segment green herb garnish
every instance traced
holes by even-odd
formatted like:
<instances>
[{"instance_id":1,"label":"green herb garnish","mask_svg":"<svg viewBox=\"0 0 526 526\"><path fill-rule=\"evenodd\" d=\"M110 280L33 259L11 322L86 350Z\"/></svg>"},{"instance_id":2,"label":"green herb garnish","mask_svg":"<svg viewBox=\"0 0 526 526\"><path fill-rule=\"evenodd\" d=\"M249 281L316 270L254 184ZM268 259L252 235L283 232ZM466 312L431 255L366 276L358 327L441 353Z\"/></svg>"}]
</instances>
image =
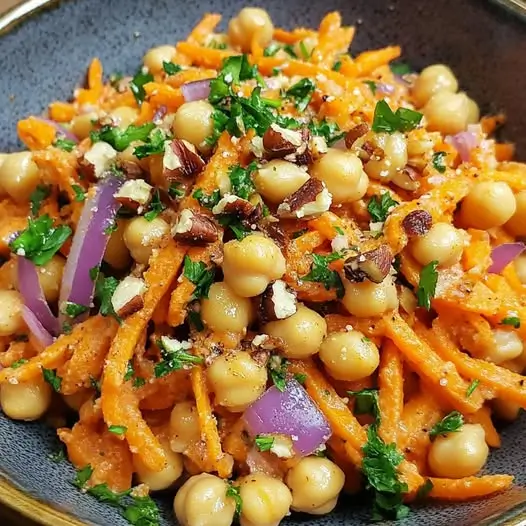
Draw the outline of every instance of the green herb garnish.
<instances>
[{"instance_id":1,"label":"green herb garnish","mask_svg":"<svg viewBox=\"0 0 526 526\"><path fill-rule=\"evenodd\" d=\"M126 426L116 425L111 425L108 427L108 431L115 434L120 436L121 435L125 434L127 430L127 428Z\"/></svg>"},{"instance_id":2,"label":"green herb garnish","mask_svg":"<svg viewBox=\"0 0 526 526\"><path fill-rule=\"evenodd\" d=\"M367 80L362 82L367 85L370 89L373 95L375 95L376 94L377 86L376 82L375 82L371 80Z\"/></svg>"},{"instance_id":3,"label":"green herb garnish","mask_svg":"<svg viewBox=\"0 0 526 526\"><path fill-rule=\"evenodd\" d=\"M243 503L240 494L239 487L235 486L231 483L229 483L226 493L226 496L233 499L235 503L235 517L239 517L242 511Z\"/></svg>"},{"instance_id":4,"label":"green herb garnish","mask_svg":"<svg viewBox=\"0 0 526 526\"><path fill-rule=\"evenodd\" d=\"M453 411L447 415L430 430L429 435L432 439L439 435L443 435L448 433L461 431L460 430L465 422L461 413L457 411Z\"/></svg>"},{"instance_id":5,"label":"green herb garnish","mask_svg":"<svg viewBox=\"0 0 526 526\"><path fill-rule=\"evenodd\" d=\"M66 302L61 312L71 318L75 318L80 315L88 311L89 311L89 307L72 302Z\"/></svg>"},{"instance_id":6,"label":"green herb garnish","mask_svg":"<svg viewBox=\"0 0 526 526\"><path fill-rule=\"evenodd\" d=\"M113 277L104 277L101 273L97 280L95 288L95 297L100 301L100 309L99 311L102 316L114 316L118 321L120 319L115 312L112 304L111 299L120 281Z\"/></svg>"},{"instance_id":7,"label":"green herb garnish","mask_svg":"<svg viewBox=\"0 0 526 526\"><path fill-rule=\"evenodd\" d=\"M398 108L394 113L385 100L380 100L376 104L372 126L372 130L375 132L382 132L393 133L397 131L406 132L415 128L420 124L423 114L407 108Z\"/></svg>"},{"instance_id":8,"label":"green herb garnish","mask_svg":"<svg viewBox=\"0 0 526 526\"><path fill-rule=\"evenodd\" d=\"M215 275L215 269L209 269L203 261L193 262L187 254L184 259L183 275L196 286L191 299L208 298L209 290L213 282Z\"/></svg>"},{"instance_id":9,"label":"green herb garnish","mask_svg":"<svg viewBox=\"0 0 526 526\"><path fill-rule=\"evenodd\" d=\"M76 142L68 139L63 138L59 138L54 141L53 146L60 149L65 151L70 152L75 148L76 144Z\"/></svg>"},{"instance_id":10,"label":"green herb garnish","mask_svg":"<svg viewBox=\"0 0 526 526\"><path fill-rule=\"evenodd\" d=\"M86 199L86 195L85 192L81 186L74 184L73 183L72 188L75 194L75 201L78 202L82 202Z\"/></svg>"},{"instance_id":11,"label":"green herb garnish","mask_svg":"<svg viewBox=\"0 0 526 526\"><path fill-rule=\"evenodd\" d=\"M365 414L372 415L378 422L380 418L378 391L377 389L364 389L360 391L347 391L347 395L355 397L354 413L358 415Z\"/></svg>"},{"instance_id":12,"label":"green herb garnish","mask_svg":"<svg viewBox=\"0 0 526 526\"><path fill-rule=\"evenodd\" d=\"M231 183L231 192L235 195L247 200L255 191L255 186L252 179L252 174L257 168L257 164L253 161L247 168L243 168L239 165L236 165L230 168L228 175Z\"/></svg>"},{"instance_id":13,"label":"green herb garnish","mask_svg":"<svg viewBox=\"0 0 526 526\"><path fill-rule=\"evenodd\" d=\"M270 451L274 444L274 440L275 440L273 436L265 435L257 435L254 441L257 448L260 452Z\"/></svg>"},{"instance_id":14,"label":"green herb garnish","mask_svg":"<svg viewBox=\"0 0 526 526\"><path fill-rule=\"evenodd\" d=\"M434 260L422 268L417 293L417 302L418 306L422 307L429 311L431 307L431 299L434 297L438 280L438 273L437 271L438 261Z\"/></svg>"},{"instance_id":15,"label":"green herb garnish","mask_svg":"<svg viewBox=\"0 0 526 526\"><path fill-rule=\"evenodd\" d=\"M200 364L204 361L202 357L196 356L189 353L185 350L187 347L177 340L170 338L166 336L162 336L158 343L163 360L155 365L154 370L155 375L157 378L162 377L174 371L179 370L186 366L192 366L196 364Z\"/></svg>"},{"instance_id":16,"label":"green herb garnish","mask_svg":"<svg viewBox=\"0 0 526 526\"><path fill-rule=\"evenodd\" d=\"M287 373L288 367L288 361L278 355L273 355L269 360L267 366L270 376L274 384L279 391L284 392L286 388Z\"/></svg>"},{"instance_id":17,"label":"green herb garnish","mask_svg":"<svg viewBox=\"0 0 526 526\"><path fill-rule=\"evenodd\" d=\"M134 148L134 152L133 153L139 160L152 155L164 153L165 149L165 145L167 138L165 134L161 129L157 128L150 133L147 138L144 144L142 144Z\"/></svg>"},{"instance_id":18,"label":"green herb garnish","mask_svg":"<svg viewBox=\"0 0 526 526\"><path fill-rule=\"evenodd\" d=\"M86 484L91 477L93 473L93 468L89 464L82 468L77 470L75 478L73 482L73 485L82 490Z\"/></svg>"},{"instance_id":19,"label":"green herb garnish","mask_svg":"<svg viewBox=\"0 0 526 526\"><path fill-rule=\"evenodd\" d=\"M344 295L344 288L340 277L337 271L329 269L328 264L341 258L344 256L339 252L334 252L328 255L324 255L312 254L312 265L311 270L307 275L302 277L302 280L322 283L327 290L336 289L337 297L341 299Z\"/></svg>"},{"instance_id":20,"label":"green herb garnish","mask_svg":"<svg viewBox=\"0 0 526 526\"><path fill-rule=\"evenodd\" d=\"M133 78L130 83L130 88L139 106L141 106L144 100L146 93L144 89L144 85L154 80L153 74L143 72L142 70L139 70Z\"/></svg>"},{"instance_id":21,"label":"green herb garnish","mask_svg":"<svg viewBox=\"0 0 526 526\"><path fill-rule=\"evenodd\" d=\"M51 191L51 187L48 185L39 184L31 194L29 198L31 204L30 206L31 214L34 216L38 215L42 202L50 195Z\"/></svg>"},{"instance_id":22,"label":"green herb garnish","mask_svg":"<svg viewBox=\"0 0 526 526\"><path fill-rule=\"evenodd\" d=\"M174 75L181 71L182 67L174 63L170 62L163 61L163 68L164 72L168 75Z\"/></svg>"},{"instance_id":23,"label":"green herb garnish","mask_svg":"<svg viewBox=\"0 0 526 526\"><path fill-rule=\"evenodd\" d=\"M304 373L295 373L294 375L294 379L299 383L303 385L304 385L307 379L307 375Z\"/></svg>"},{"instance_id":24,"label":"green herb garnish","mask_svg":"<svg viewBox=\"0 0 526 526\"><path fill-rule=\"evenodd\" d=\"M316 87L312 80L305 78L299 81L288 89L286 92L286 96L290 98L294 98L296 106L299 111L304 111L307 107L315 90Z\"/></svg>"},{"instance_id":25,"label":"green herb garnish","mask_svg":"<svg viewBox=\"0 0 526 526\"><path fill-rule=\"evenodd\" d=\"M432 157L432 164L435 169L440 173L444 173L446 169L446 166L445 161L447 157L447 153L443 151L438 151L440 152L435 152Z\"/></svg>"},{"instance_id":26,"label":"green herb garnish","mask_svg":"<svg viewBox=\"0 0 526 526\"><path fill-rule=\"evenodd\" d=\"M323 137L329 146L330 146L344 137L345 133L341 131L337 123L329 121L325 119L321 121L314 121L314 120L309 123L308 127L312 134Z\"/></svg>"},{"instance_id":27,"label":"green herb garnish","mask_svg":"<svg viewBox=\"0 0 526 526\"><path fill-rule=\"evenodd\" d=\"M50 369L42 368L42 372L44 380L49 383L55 392L60 392L62 378L57 375L55 370Z\"/></svg>"},{"instance_id":28,"label":"green herb garnish","mask_svg":"<svg viewBox=\"0 0 526 526\"><path fill-rule=\"evenodd\" d=\"M58 463L67 459L65 452L63 448L61 448L54 452L50 453L47 455L48 459L52 461L53 462Z\"/></svg>"},{"instance_id":29,"label":"green herb garnish","mask_svg":"<svg viewBox=\"0 0 526 526\"><path fill-rule=\"evenodd\" d=\"M28 360L24 358L20 358L22 359L17 360L10 365L11 370L12 369L16 369L28 362Z\"/></svg>"},{"instance_id":30,"label":"green herb garnish","mask_svg":"<svg viewBox=\"0 0 526 526\"><path fill-rule=\"evenodd\" d=\"M370 200L368 204L367 209L371 216L373 222L384 222L389 214L392 210L392 208L396 207L399 203L392 198L388 192L383 192L380 197L374 195Z\"/></svg>"},{"instance_id":31,"label":"green herb garnish","mask_svg":"<svg viewBox=\"0 0 526 526\"><path fill-rule=\"evenodd\" d=\"M91 131L90 136L92 143L103 141L109 144L118 151L123 151L135 141L147 141L150 134L155 127L155 123L146 123L140 126L130 125L124 130L117 127L106 125L99 130Z\"/></svg>"},{"instance_id":32,"label":"green herb garnish","mask_svg":"<svg viewBox=\"0 0 526 526\"><path fill-rule=\"evenodd\" d=\"M144 218L148 221L153 221L157 217L165 210L166 206L162 203L159 190L157 189L154 194L149 206L149 211L144 214Z\"/></svg>"},{"instance_id":33,"label":"green herb garnish","mask_svg":"<svg viewBox=\"0 0 526 526\"><path fill-rule=\"evenodd\" d=\"M202 206L206 208L211 209L218 204L221 198L220 191L217 189L212 192L212 194L208 195L204 194L203 189L196 189L192 195L199 203Z\"/></svg>"},{"instance_id":34,"label":"green herb garnish","mask_svg":"<svg viewBox=\"0 0 526 526\"><path fill-rule=\"evenodd\" d=\"M473 393L478 386L480 382L480 380L476 379L474 379L471 383L466 391L466 398L469 398Z\"/></svg>"},{"instance_id":35,"label":"green herb garnish","mask_svg":"<svg viewBox=\"0 0 526 526\"><path fill-rule=\"evenodd\" d=\"M412 73L412 69L408 64L399 62L400 63L391 63L390 66L391 72L396 75L401 76Z\"/></svg>"},{"instance_id":36,"label":"green herb garnish","mask_svg":"<svg viewBox=\"0 0 526 526\"><path fill-rule=\"evenodd\" d=\"M520 318L516 317L506 317L501 320L500 324L504 325L508 325L513 327L517 329L520 328L521 324Z\"/></svg>"}]
</instances>

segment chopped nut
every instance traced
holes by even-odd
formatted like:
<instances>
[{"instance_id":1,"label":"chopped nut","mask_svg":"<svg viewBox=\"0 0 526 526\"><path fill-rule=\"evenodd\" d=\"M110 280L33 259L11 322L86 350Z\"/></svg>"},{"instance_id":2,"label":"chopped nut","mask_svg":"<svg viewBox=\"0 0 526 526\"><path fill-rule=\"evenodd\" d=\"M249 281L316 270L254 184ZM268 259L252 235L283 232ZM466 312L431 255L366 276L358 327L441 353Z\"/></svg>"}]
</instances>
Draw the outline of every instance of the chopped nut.
<instances>
[{"instance_id":1,"label":"chopped nut","mask_svg":"<svg viewBox=\"0 0 526 526\"><path fill-rule=\"evenodd\" d=\"M391 182L397 186L405 190L410 191L415 191L419 189L421 176L420 173L410 166L407 166L401 170L397 171L393 176Z\"/></svg>"},{"instance_id":2,"label":"chopped nut","mask_svg":"<svg viewBox=\"0 0 526 526\"><path fill-rule=\"evenodd\" d=\"M297 305L296 296L292 290L281 280L277 280L267 286L266 290L262 293L260 313L262 319L266 321L273 321L285 319L296 313L297 309Z\"/></svg>"},{"instance_id":3,"label":"chopped nut","mask_svg":"<svg viewBox=\"0 0 526 526\"><path fill-rule=\"evenodd\" d=\"M274 434L270 435L274 438L272 445L269 451L280 458L292 458L294 455L293 442L291 436L282 434Z\"/></svg>"},{"instance_id":4,"label":"chopped nut","mask_svg":"<svg viewBox=\"0 0 526 526\"><path fill-rule=\"evenodd\" d=\"M118 159L117 163L117 167L122 171L127 179L137 179L142 178L144 172L139 164L135 162L127 160L122 160Z\"/></svg>"},{"instance_id":5,"label":"chopped nut","mask_svg":"<svg viewBox=\"0 0 526 526\"><path fill-rule=\"evenodd\" d=\"M205 164L202 158L201 158L192 144L182 139L175 139L171 141L167 141L163 158L163 176L170 182L176 181L181 178L186 178L194 176L199 173Z\"/></svg>"},{"instance_id":6,"label":"chopped nut","mask_svg":"<svg viewBox=\"0 0 526 526\"><path fill-rule=\"evenodd\" d=\"M327 189L323 182L314 178L310 178L295 192L286 198L283 203L279 205L277 212L280 216L301 218L307 216L318 215L328 210L332 203L332 196Z\"/></svg>"},{"instance_id":7,"label":"chopped nut","mask_svg":"<svg viewBox=\"0 0 526 526\"><path fill-rule=\"evenodd\" d=\"M404 230L409 237L425 235L430 229L432 225L432 217L427 211L423 210L414 210L405 217L402 222L402 226Z\"/></svg>"},{"instance_id":8,"label":"chopped nut","mask_svg":"<svg viewBox=\"0 0 526 526\"><path fill-rule=\"evenodd\" d=\"M271 221L267 221L268 218L266 218L258 224L259 230L273 240L281 249L285 249L288 244L288 237L284 230L280 226L278 222Z\"/></svg>"},{"instance_id":9,"label":"chopped nut","mask_svg":"<svg viewBox=\"0 0 526 526\"><path fill-rule=\"evenodd\" d=\"M386 154L382 148L376 146L372 141L366 140L359 149L357 153L358 156L363 162L367 162L371 160L382 160Z\"/></svg>"},{"instance_id":10,"label":"chopped nut","mask_svg":"<svg viewBox=\"0 0 526 526\"><path fill-rule=\"evenodd\" d=\"M115 199L124 206L141 214L142 212L151 200L153 192L153 187L141 179L133 179L125 182L119 190L119 191L114 194Z\"/></svg>"},{"instance_id":11,"label":"chopped nut","mask_svg":"<svg viewBox=\"0 0 526 526\"><path fill-rule=\"evenodd\" d=\"M391 267L391 263L393 259L393 255L388 245L382 244L375 249L350 258L345 261L344 268L345 275L348 280L354 282L362 282L367 279L375 283L381 283L389 273Z\"/></svg>"},{"instance_id":12,"label":"chopped nut","mask_svg":"<svg viewBox=\"0 0 526 526\"><path fill-rule=\"evenodd\" d=\"M256 208L254 205L247 200L232 194L227 194L212 208L212 212L214 215L227 214L234 214L240 218L246 219L253 215Z\"/></svg>"},{"instance_id":13,"label":"chopped nut","mask_svg":"<svg viewBox=\"0 0 526 526\"><path fill-rule=\"evenodd\" d=\"M254 154L254 156L260 159L262 158L265 152L263 142L263 138L259 136L255 135L250 141L249 146L250 151Z\"/></svg>"},{"instance_id":14,"label":"chopped nut","mask_svg":"<svg viewBox=\"0 0 526 526\"><path fill-rule=\"evenodd\" d=\"M365 123L361 123L348 131L345 137L345 144L347 148L351 148L357 139L365 135L369 130L369 126Z\"/></svg>"},{"instance_id":15,"label":"chopped nut","mask_svg":"<svg viewBox=\"0 0 526 526\"><path fill-rule=\"evenodd\" d=\"M122 318L126 317L140 310L144 306L143 296L146 291L147 287L144 281L140 278L128 276L120 282L112 296L111 301L113 307L117 315Z\"/></svg>"},{"instance_id":16,"label":"chopped nut","mask_svg":"<svg viewBox=\"0 0 526 526\"><path fill-rule=\"evenodd\" d=\"M202 214L195 213L188 209L184 209L181 213L177 222L172 230L172 233L175 239L188 243L197 244L206 244L214 242L218 239L218 232L215 224L210 218Z\"/></svg>"},{"instance_id":17,"label":"chopped nut","mask_svg":"<svg viewBox=\"0 0 526 526\"><path fill-rule=\"evenodd\" d=\"M293 130L284 128L272 123L263 136L263 146L269 159L279 158L283 158L289 155L293 155L302 153L306 150L309 133L307 129Z\"/></svg>"},{"instance_id":18,"label":"chopped nut","mask_svg":"<svg viewBox=\"0 0 526 526\"><path fill-rule=\"evenodd\" d=\"M117 157L117 151L109 144L105 142L97 142L85 153L79 161L79 172L85 177L91 180L94 180L102 178L105 172L110 169L115 162Z\"/></svg>"}]
</instances>

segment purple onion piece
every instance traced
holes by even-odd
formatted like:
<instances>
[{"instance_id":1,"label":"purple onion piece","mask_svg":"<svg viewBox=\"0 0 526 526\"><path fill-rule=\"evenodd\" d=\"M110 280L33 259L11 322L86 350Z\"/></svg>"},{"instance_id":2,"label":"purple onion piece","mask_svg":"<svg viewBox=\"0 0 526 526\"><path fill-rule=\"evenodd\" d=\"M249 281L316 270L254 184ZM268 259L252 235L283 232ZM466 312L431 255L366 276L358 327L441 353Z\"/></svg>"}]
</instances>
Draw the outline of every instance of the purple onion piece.
<instances>
[{"instance_id":1,"label":"purple onion piece","mask_svg":"<svg viewBox=\"0 0 526 526\"><path fill-rule=\"evenodd\" d=\"M382 94L389 95L393 94L395 92L395 88L393 85L381 82L377 83L376 84L376 90L377 92Z\"/></svg>"},{"instance_id":2,"label":"purple onion piece","mask_svg":"<svg viewBox=\"0 0 526 526\"><path fill-rule=\"evenodd\" d=\"M476 135L472 132L468 131L464 131L456 134L452 136L447 136L445 140L447 144L452 144L457 151L463 163L464 162L469 162L471 155L471 151L478 146L479 140Z\"/></svg>"},{"instance_id":3,"label":"purple onion piece","mask_svg":"<svg viewBox=\"0 0 526 526\"><path fill-rule=\"evenodd\" d=\"M22 310L22 316L28 328L32 335L40 345L43 349L49 346L53 343L53 337L43 325L32 310L24 304Z\"/></svg>"},{"instance_id":4,"label":"purple onion piece","mask_svg":"<svg viewBox=\"0 0 526 526\"><path fill-rule=\"evenodd\" d=\"M488 269L488 273L500 274L506 266L519 256L526 248L525 244L521 242L516 242L514 243L504 243L494 248L491 253L492 263Z\"/></svg>"},{"instance_id":5,"label":"purple onion piece","mask_svg":"<svg viewBox=\"0 0 526 526\"><path fill-rule=\"evenodd\" d=\"M213 79L205 79L186 83L181 86L181 91L186 102L198 101L199 100L207 99L210 93L210 81Z\"/></svg>"}]
</instances>

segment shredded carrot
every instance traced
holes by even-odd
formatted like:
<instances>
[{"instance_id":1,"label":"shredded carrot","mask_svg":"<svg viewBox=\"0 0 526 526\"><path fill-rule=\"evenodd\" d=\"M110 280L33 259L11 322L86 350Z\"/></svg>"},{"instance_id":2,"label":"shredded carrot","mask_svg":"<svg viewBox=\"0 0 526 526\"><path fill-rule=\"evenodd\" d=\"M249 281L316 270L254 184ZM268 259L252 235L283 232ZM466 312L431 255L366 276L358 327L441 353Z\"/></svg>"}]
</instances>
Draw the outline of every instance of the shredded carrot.
<instances>
[{"instance_id":1,"label":"shredded carrot","mask_svg":"<svg viewBox=\"0 0 526 526\"><path fill-rule=\"evenodd\" d=\"M478 411L469 415L467 415L466 420L470 423L480 424L483 428L485 433L485 439L489 447L498 448L501 446L501 438L492 421L491 416L491 411L488 406L484 406Z\"/></svg>"},{"instance_id":2,"label":"shredded carrot","mask_svg":"<svg viewBox=\"0 0 526 526\"><path fill-rule=\"evenodd\" d=\"M220 22L222 18L220 14L206 13L199 22L192 30L187 40L189 43L202 45L206 43L206 40L209 36L214 30Z\"/></svg>"},{"instance_id":3,"label":"shredded carrot","mask_svg":"<svg viewBox=\"0 0 526 526\"><path fill-rule=\"evenodd\" d=\"M293 44L302 40L306 38L311 38L316 36L316 32L312 30L304 28L296 28L292 31L288 31L280 28L274 28L273 38L278 41L287 44Z\"/></svg>"},{"instance_id":4,"label":"shredded carrot","mask_svg":"<svg viewBox=\"0 0 526 526\"><path fill-rule=\"evenodd\" d=\"M449 501L456 501L458 502L487 496L507 489L511 487L513 483L514 477L507 475L488 475L480 477L470 477L459 479L430 478L433 487L429 494L430 498Z\"/></svg>"},{"instance_id":5,"label":"shredded carrot","mask_svg":"<svg viewBox=\"0 0 526 526\"><path fill-rule=\"evenodd\" d=\"M232 55L234 52L199 46L188 42L179 42L177 45L177 51L189 57L194 65L202 66L216 69L220 68L224 59Z\"/></svg>"},{"instance_id":6,"label":"shredded carrot","mask_svg":"<svg viewBox=\"0 0 526 526\"><path fill-rule=\"evenodd\" d=\"M357 70L360 75L368 75L370 74L380 67L398 58L401 53L401 48L398 46L389 46L381 49L363 52L354 59L354 64Z\"/></svg>"},{"instance_id":7,"label":"shredded carrot","mask_svg":"<svg viewBox=\"0 0 526 526\"><path fill-rule=\"evenodd\" d=\"M51 119L57 122L68 122L72 120L76 113L75 107L71 104L65 102L57 101L49 104L49 115Z\"/></svg>"},{"instance_id":8,"label":"shredded carrot","mask_svg":"<svg viewBox=\"0 0 526 526\"><path fill-rule=\"evenodd\" d=\"M17 129L20 140L31 150L40 150L49 147L54 141L57 133L55 128L53 125L35 117L28 117L27 119L19 121L17 125Z\"/></svg>"},{"instance_id":9,"label":"shredded carrot","mask_svg":"<svg viewBox=\"0 0 526 526\"><path fill-rule=\"evenodd\" d=\"M146 93L148 101L152 108L157 108L164 105L169 111L176 111L184 102L184 97L179 89L174 88L167 84L163 84L155 82L151 82L144 85L144 89Z\"/></svg>"}]
</instances>

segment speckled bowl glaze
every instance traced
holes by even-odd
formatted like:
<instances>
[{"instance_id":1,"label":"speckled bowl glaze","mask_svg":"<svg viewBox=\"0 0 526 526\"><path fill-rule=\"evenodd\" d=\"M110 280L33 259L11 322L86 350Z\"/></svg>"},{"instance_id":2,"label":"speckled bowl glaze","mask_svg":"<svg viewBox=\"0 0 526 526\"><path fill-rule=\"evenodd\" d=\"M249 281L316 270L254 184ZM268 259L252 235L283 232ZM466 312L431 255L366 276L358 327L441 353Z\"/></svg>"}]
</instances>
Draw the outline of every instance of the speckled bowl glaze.
<instances>
[{"instance_id":1,"label":"speckled bowl glaze","mask_svg":"<svg viewBox=\"0 0 526 526\"><path fill-rule=\"evenodd\" d=\"M222 12L227 20L244 5L246 0L214 0L191 3L172 0L68 0L10 28L0 40L0 151L9 151L21 148L16 138L16 121L28 114L39 113L51 100L68 98L75 86L81 83L91 56L101 57L106 72L134 73L144 52L150 47L181 40L205 11ZM399 42L405 50L405 60L416 68L435 62L448 63L457 74L463 87L480 103L483 111L503 110L510 118L502 134L518 144L519 157L526 161L526 25L516 17L482 0L435 0L431 2L404 0L331 0L307 2L303 0L270 0L257 3L268 9L277 25L288 27L298 25L315 26L327 11L336 9L342 12L346 23L357 25L358 31L353 47L353 52ZM71 484L75 471L65 462L57 464L48 459L48 454L56 450L58 443L53 431L38 423L13 422L0 415L0 493L0 499L36 520L51 526L87 524L125 526L126 522L114 509L78 492ZM503 446L491 455L486 471L512 473L517 476L517 486L509 492L484 501L454 506L428 506L416 509L403 524L429 526L497 524L518 524L526 511L526 464L526 423L524 419L503 430ZM325 517L294 516L284 523L314 526L369 524L369 505L363 499L344 496L335 512ZM170 499L159 497L164 525L174 524ZM523 13L520 0L511 0L517 13ZM44 0L32 0L28 5L47 4Z\"/></svg>"}]
</instances>

